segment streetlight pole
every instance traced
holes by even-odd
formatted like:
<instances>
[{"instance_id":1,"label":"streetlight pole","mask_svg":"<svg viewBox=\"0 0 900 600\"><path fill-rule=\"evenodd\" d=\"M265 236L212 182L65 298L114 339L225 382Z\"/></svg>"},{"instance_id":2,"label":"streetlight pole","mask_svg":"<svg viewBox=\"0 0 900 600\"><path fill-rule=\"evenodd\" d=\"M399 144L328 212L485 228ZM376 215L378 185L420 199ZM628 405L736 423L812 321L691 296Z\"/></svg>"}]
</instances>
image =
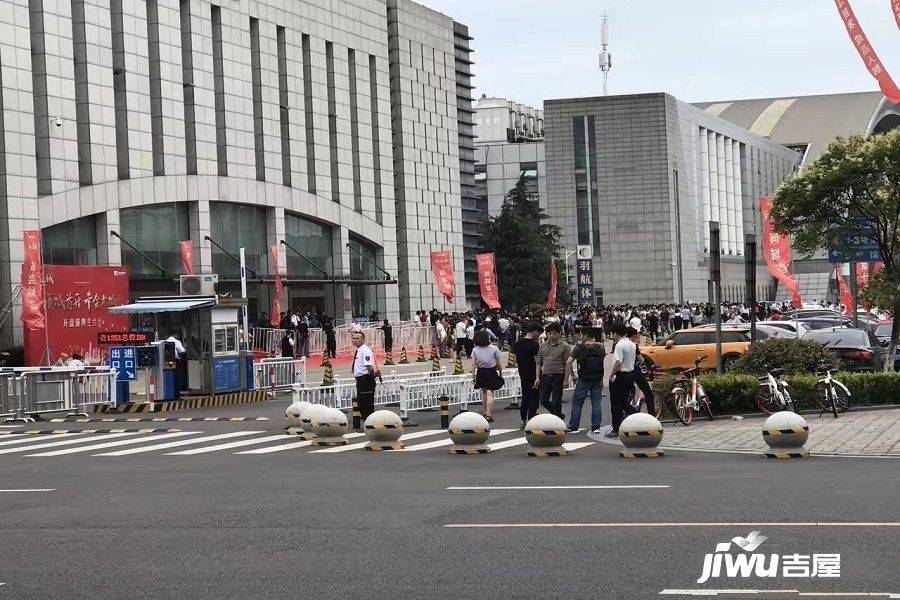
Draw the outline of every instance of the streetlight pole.
<instances>
[{"instance_id":1,"label":"streetlight pole","mask_svg":"<svg viewBox=\"0 0 900 600\"><path fill-rule=\"evenodd\" d=\"M568 260L571 256L576 253L576 251L564 250L565 259L564 259L566 271L567 296L571 302L570 270L569 272Z\"/></svg>"}]
</instances>

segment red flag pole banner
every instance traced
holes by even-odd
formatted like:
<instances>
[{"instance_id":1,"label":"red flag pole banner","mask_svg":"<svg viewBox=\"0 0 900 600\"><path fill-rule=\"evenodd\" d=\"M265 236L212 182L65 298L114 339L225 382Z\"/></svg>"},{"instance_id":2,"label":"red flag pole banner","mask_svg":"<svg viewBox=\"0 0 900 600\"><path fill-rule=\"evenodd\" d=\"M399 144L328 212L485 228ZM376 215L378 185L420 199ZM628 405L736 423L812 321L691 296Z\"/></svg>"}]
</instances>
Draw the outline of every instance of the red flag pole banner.
<instances>
[{"instance_id":1,"label":"red flag pole banner","mask_svg":"<svg viewBox=\"0 0 900 600\"><path fill-rule=\"evenodd\" d=\"M836 277L837 277L840 301L845 307L844 314L845 316L852 315L853 311L853 301L851 292L849 286L842 273L842 264L836 264Z\"/></svg>"},{"instance_id":2,"label":"red flag pole banner","mask_svg":"<svg viewBox=\"0 0 900 600\"><path fill-rule=\"evenodd\" d=\"M185 275L191 275L194 273L193 266L193 243L189 240L184 241L180 241L179 244L183 269Z\"/></svg>"},{"instance_id":3,"label":"red flag pole banner","mask_svg":"<svg viewBox=\"0 0 900 600\"><path fill-rule=\"evenodd\" d=\"M895 20L897 24L898 28L900 28L900 0L891 0L891 5Z\"/></svg>"},{"instance_id":4,"label":"red flag pole banner","mask_svg":"<svg viewBox=\"0 0 900 600\"><path fill-rule=\"evenodd\" d=\"M759 204L762 215L763 229L763 249L766 262L769 272L791 292L793 305L797 308L802 308L802 300L799 291L799 284L796 277L790 271L792 256L790 237L775 232L770 217L772 201L770 197L762 197Z\"/></svg>"},{"instance_id":5,"label":"red flag pole banner","mask_svg":"<svg viewBox=\"0 0 900 600\"><path fill-rule=\"evenodd\" d=\"M551 256L550 263L550 287L546 305L547 309L552 310L556 309L556 303L558 280L558 274L556 264L554 258Z\"/></svg>"},{"instance_id":6,"label":"red flag pole banner","mask_svg":"<svg viewBox=\"0 0 900 600\"><path fill-rule=\"evenodd\" d=\"M40 230L23 231L24 256L21 274L21 294L22 304L21 319L23 326L23 332L26 364L32 366L41 364L47 345L46 318L46 308L44 298L44 277L42 259L41 234Z\"/></svg>"},{"instance_id":7,"label":"red flag pole banner","mask_svg":"<svg viewBox=\"0 0 900 600\"><path fill-rule=\"evenodd\" d=\"M900 91L875 52L857 20L848 0L835 0L836 6L851 40L870 74L878 81L881 91L891 102L900 103ZM895 10L895 17L897 17L896 3L891 3Z\"/></svg>"},{"instance_id":8,"label":"red flag pole banner","mask_svg":"<svg viewBox=\"0 0 900 600\"><path fill-rule=\"evenodd\" d=\"M431 266L439 292L444 297L447 302L452 304L454 300L455 276L452 264L452 256L450 251L434 251L430 253Z\"/></svg>"},{"instance_id":9,"label":"red flag pole banner","mask_svg":"<svg viewBox=\"0 0 900 600\"><path fill-rule=\"evenodd\" d=\"M274 266L274 292L271 309L270 322L274 327L280 327L281 303L281 298L283 287L283 281L280 273L279 256L279 248L277 244L273 244L270 248Z\"/></svg>"},{"instance_id":10,"label":"red flag pole banner","mask_svg":"<svg viewBox=\"0 0 900 600\"><path fill-rule=\"evenodd\" d=\"M495 309L500 308L499 293L495 268L495 257L494 253L486 253L484 254L476 254L479 284L482 298L489 308Z\"/></svg>"}]
</instances>

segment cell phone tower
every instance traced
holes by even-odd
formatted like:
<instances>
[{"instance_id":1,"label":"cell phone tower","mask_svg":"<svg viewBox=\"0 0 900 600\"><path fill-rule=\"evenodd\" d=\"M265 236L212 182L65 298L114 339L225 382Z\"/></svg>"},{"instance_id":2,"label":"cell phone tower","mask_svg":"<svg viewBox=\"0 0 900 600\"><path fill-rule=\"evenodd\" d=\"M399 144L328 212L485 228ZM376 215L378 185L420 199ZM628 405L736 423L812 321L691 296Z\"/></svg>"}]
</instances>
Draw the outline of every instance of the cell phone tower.
<instances>
[{"instance_id":1,"label":"cell phone tower","mask_svg":"<svg viewBox=\"0 0 900 600\"><path fill-rule=\"evenodd\" d=\"M601 30L601 51L599 55L599 65L602 75L602 92L604 96L608 94L608 78L612 65L611 54L608 49L609 41L609 32L608 15L602 15Z\"/></svg>"}]
</instances>

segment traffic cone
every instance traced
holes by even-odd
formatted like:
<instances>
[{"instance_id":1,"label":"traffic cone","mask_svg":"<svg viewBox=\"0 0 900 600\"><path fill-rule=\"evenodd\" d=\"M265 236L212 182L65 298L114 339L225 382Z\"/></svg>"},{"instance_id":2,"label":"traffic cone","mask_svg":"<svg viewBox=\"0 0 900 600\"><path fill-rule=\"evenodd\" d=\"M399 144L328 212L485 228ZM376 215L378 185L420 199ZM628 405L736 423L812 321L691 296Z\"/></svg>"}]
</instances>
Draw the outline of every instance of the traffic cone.
<instances>
[{"instance_id":1,"label":"traffic cone","mask_svg":"<svg viewBox=\"0 0 900 600\"><path fill-rule=\"evenodd\" d=\"M509 345L508 340L504 339L501 344L501 351L505 351L504 352L509 350Z\"/></svg>"},{"instance_id":2,"label":"traffic cone","mask_svg":"<svg viewBox=\"0 0 900 600\"><path fill-rule=\"evenodd\" d=\"M328 351L324 352L322 357L322 361L320 365L322 367L330 365L330 362L328 352L326 352Z\"/></svg>"},{"instance_id":3,"label":"traffic cone","mask_svg":"<svg viewBox=\"0 0 900 600\"><path fill-rule=\"evenodd\" d=\"M423 345L420 344L418 348L416 362L426 362L425 354Z\"/></svg>"},{"instance_id":4,"label":"traffic cone","mask_svg":"<svg viewBox=\"0 0 900 600\"><path fill-rule=\"evenodd\" d=\"M401 347L401 348L399 364L408 364L408 357L407 352L405 346Z\"/></svg>"},{"instance_id":5,"label":"traffic cone","mask_svg":"<svg viewBox=\"0 0 900 600\"><path fill-rule=\"evenodd\" d=\"M507 359L507 368L510 368L517 367L517 357L515 353L510 351L508 354Z\"/></svg>"},{"instance_id":6,"label":"traffic cone","mask_svg":"<svg viewBox=\"0 0 900 600\"><path fill-rule=\"evenodd\" d=\"M387 350L384 365L389 366L391 366L395 364L393 359L392 352Z\"/></svg>"},{"instance_id":7,"label":"traffic cone","mask_svg":"<svg viewBox=\"0 0 900 600\"><path fill-rule=\"evenodd\" d=\"M326 356L323 361L324 370L322 386L330 386L334 385L334 378L333 369L329 358Z\"/></svg>"},{"instance_id":8,"label":"traffic cone","mask_svg":"<svg viewBox=\"0 0 900 600\"><path fill-rule=\"evenodd\" d=\"M462 358L459 356L457 356L454 365L453 375L458 375L463 374L463 367Z\"/></svg>"},{"instance_id":9,"label":"traffic cone","mask_svg":"<svg viewBox=\"0 0 900 600\"><path fill-rule=\"evenodd\" d=\"M432 372L438 372L441 368L440 364L440 360L436 351L434 351L434 347L432 347L432 355L431 359L432 365Z\"/></svg>"}]
</instances>

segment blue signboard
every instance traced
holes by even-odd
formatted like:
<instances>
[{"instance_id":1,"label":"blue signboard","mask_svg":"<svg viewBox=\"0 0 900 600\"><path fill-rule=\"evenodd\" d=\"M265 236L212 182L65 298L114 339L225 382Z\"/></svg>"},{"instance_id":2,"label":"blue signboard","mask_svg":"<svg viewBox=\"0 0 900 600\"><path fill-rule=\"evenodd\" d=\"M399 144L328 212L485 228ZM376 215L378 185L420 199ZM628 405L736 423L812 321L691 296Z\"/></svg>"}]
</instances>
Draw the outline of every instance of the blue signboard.
<instances>
[{"instance_id":1,"label":"blue signboard","mask_svg":"<svg viewBox=\"0 0 900 600\"><path fill-rule=\"evenodd\" d=\"M576 262L577 286L578 301L579 305L594 304L595 300L593 265L592 259L583 259L579 258Z\"/></svg>"},{"instance_id":2,"label":"blue signboard","mask_svg":"<svg viewBox=\"0 0 900 600\"><path fill-rule=\"evenodd\" d=\"M241 362L239 356L226 356L213 359L213 392L222 392L239 391L241 387L240 382Z\"/></svg>"},{"instance_id":3,"label":"blue signboard","mask_svg":"<svg viewBox=\"0 0 900 600\"><path fill-rule=\"evenodd\" d=\"M852 235L842 239L837 248L829 249L828 256L829 262L834 263L859 262L877 262L883 260L878 244L868 238L856 235Z\"/></svg>"},{"instance_id":4,"label":"blue signboard","mask_svg":"<svg viewBox=\"0 0 900 600\"><path fill-rule=\"evenodd\" d=\"M137 363L136 356L136 348L133 346L115 346L110 348L109 353L109 364L117 373L117 381L124 382L134 381L136 378L136 367Z\"/></svg>"}]
</instances>

